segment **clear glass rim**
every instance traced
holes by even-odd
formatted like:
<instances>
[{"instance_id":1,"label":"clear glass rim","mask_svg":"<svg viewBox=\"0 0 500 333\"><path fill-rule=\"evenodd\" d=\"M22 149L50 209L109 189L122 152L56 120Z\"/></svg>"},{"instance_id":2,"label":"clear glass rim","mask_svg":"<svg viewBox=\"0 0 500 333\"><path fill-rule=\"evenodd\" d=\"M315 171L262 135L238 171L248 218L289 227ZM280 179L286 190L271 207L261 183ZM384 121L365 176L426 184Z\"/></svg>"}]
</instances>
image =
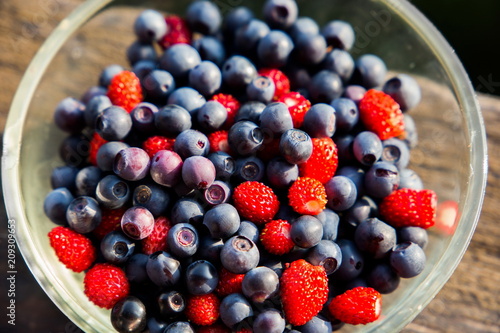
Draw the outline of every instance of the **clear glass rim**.
<instances>
[{"instance_id":1,"label":"clear glass rim","mask_svg":"<svg viewBox=\"0 0 500 333\"><path fill-rule=\"evenodd\" d=\"M396 321L399 326L393 326L390 320L374 324L369 330L376 331L384 328L399 331L411 321L435 296L451 276L462 258L469 244L479 219L487 177L487 149L485 129L478 101L469 79L457 56L444 38L430 22L411 4L405 0L384 0L388 5L415 29L435 52L449 77L465 118L470 144L470 173L469 186L464 196L464 208L459 223L464 226L455 232L448 247L453 246L456 252L447 251L436 265L446 265L449 269L443 273L432 270L423 283L426 287L427 293L417 293L416 290L401 303L402 309L418 306L418 311L412 311L410 316L405 312L405 320ZM33 274L46 293L65 315L76 323L86 332L97 332L104 331L108 328L85 315L86 309L80 304L75 304L71 307L60 305L70 298L63 288L54 288L51 284L57 280L50 270L48 264L38 259L28 227L27 218L24 210L20 182L20 150L24 121L27 115L31 99L47 67L65 42L80 26L113 0L88 0L79 6L58 25L39 50L31 62L23 77L12 102L4 132L2 163L2 182L6 208L9 219L16 220L16 239L20 250ZM395 317L402 314L394 310L388 317Z\"/></svg>"}]
</instances>

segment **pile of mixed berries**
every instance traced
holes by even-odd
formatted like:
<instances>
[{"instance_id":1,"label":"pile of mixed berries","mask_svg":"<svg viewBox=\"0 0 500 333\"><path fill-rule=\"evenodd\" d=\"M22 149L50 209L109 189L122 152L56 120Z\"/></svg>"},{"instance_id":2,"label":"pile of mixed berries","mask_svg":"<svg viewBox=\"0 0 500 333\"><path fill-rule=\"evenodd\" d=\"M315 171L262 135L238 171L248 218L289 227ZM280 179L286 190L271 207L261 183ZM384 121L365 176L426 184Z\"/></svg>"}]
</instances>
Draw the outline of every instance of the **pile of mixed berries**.
<instances>
[{"instance_id":1,"label":"pile of mixed berries","mask_svg":"<svg viewBox=\"0 0 500 333\"><path fill-rule=\"evenodd\" d=\"M53 188L44 201L45 214L57 225L48 235L56 255L67 268L84 274L84 294L97 306L111 310L111 325L119 332L331 332L346 324L367 324L380 318L382 294L394 292L402 278L412 278L424 270L427 229L435 224L437 200L435 192L425 189L419 176L408 168L411 149L417 144L416 126L407 112L420 102L420 88L413 78L402 73L387 80L387 67L379 56L368 54L355 58L349 53L356 39L351 24L337 19L320 26L309 17L298 17L298 5L292 0L267 0L261 20L247 7L236 7L223 18L217 6L208 0L191 2L184 18L146 9L137 18L133 26L137 39L125 52L131 68L111 64L101 72L98 86L92 87L79 100L67 97L55 108L55 125L69 134L59 148L64 165L54 169L51 178Z\"/></svg>"}]
</instances>

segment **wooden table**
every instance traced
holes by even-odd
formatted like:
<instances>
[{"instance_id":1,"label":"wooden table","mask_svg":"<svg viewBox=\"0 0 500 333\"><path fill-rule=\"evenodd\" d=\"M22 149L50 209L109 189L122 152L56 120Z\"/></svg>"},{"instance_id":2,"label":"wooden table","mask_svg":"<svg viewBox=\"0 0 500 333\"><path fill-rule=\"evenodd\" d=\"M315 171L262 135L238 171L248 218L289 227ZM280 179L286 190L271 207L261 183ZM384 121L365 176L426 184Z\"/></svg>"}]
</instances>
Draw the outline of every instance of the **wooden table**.
<instances>
[{"instance_id":1,"label":"wooden table","mask_svg":"<svg viewBox=\"0 0 500 333\"><path fill-rule=\"evenodd\" d=\"M488 134L489 152L489 168L488 186L481 218L469 248L457 269L449 281L436 297L403 332L500 332L500 226L498 221L497 209L500 199L500 98L480 94L479 99L482 108ZM12 97L22 75L34 53L58 22L83 0L0 0L0 130L3 128ZM51 302L37 284L27 268L18 260L18 274L16 299L17 305L17 325L13 327L8 325L4 314L0 320L0 332L76 332L80 331ZM6 219L4 206L0 205L0 211L2 224L0 234L0 267L2 286L0 293L2 308L7 300L6 267Z\"/></svg>"}]
</instances>

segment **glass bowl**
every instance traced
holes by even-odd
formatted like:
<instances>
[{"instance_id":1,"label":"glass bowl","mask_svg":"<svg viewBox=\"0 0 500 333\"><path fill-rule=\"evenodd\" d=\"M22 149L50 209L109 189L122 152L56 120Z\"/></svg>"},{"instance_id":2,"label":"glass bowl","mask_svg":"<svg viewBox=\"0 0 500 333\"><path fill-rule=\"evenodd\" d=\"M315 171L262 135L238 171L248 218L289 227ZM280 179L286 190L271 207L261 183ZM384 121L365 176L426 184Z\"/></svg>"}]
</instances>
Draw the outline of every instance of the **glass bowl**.
<instances>
[{"instance_id":1,"label":"glass bowl","mask_svg":"<svg viewBox=\"0 0 500 333\"><path fill-rule=\"evenodd\" d=\"M313 16L321 25L332 19L341 19L352 23L357 35L357 41L352 52L354 57L367 53L377 54L384 60L391 71L409 73L418 79L423 89L422 103L410 113L418 125L419 143L412 153L411 168L419 173L426 187L435 190L441 200L453 200L458 202L459 212L454 232L446 236L431 229L429 245L426 249L428 263L423 273L416 277L404 281L397 291L384 297L382 319L365 326L346 326L343 330L361 332L392 332L401 330L428 304L449 278L461 259L470 241L479 217L486 182L487 162L485 131L476 97L465 71L452 49L429 21L408 2L400 0L310 0L298 1L301 16ZM54 226L44 215L42 206L45 195L50 191L50 175L53 168L62 164L57 147L65 136L53 123L53 112L59 101L68 96L78 97L89 87L95 85L100 72L107 64L118 63L127 67L124 51L133 41L132 24L137 14L145 8L155 8L166 12L183 13L189 1L127 1L91 0L83 2L74 12L61 22L39 50L23 77L12 104L5 129L2 163L2 178L5 202L9 218L16 221L16 238L20 249L28 265L41 286L57 306L77 325L86 332L113 332L108 311L100 309L90 303L83 292L83 274L72 273L59 263L48 243L47 233ZM229 0L217 2L224 14L234 6L247 5L259 15L262 1Z\"/></svg>"}]
</instances>

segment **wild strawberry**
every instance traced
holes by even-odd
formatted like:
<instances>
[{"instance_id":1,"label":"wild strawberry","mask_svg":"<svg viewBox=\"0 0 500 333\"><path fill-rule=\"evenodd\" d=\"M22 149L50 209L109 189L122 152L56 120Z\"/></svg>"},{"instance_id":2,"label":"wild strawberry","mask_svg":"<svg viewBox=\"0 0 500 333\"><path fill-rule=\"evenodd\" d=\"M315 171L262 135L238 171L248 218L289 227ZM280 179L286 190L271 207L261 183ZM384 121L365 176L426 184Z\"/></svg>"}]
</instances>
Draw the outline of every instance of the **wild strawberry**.
<instances>
[{"instance_id":1,"label":"wild strawberry","mask_svg":"<svg viewBox=\"0 0 500 333\"><path fill-rule=\"evenodd\" d=\"M356 287L345 292L333 298L328 307L329 310L333 317L345 323L354 325L370 323L378 319L381 313L381 306L382 298L380 293L374 289L369 287Z\"/></svg>"},{"instance_id":2,"label":"wild strawberry","mask_svg":"<svg viewBox=\"0 0 500 333\"><path fill-rule=\"evenodd\" d=\"M92 265L96 258L96 250L91 241L85 236L65 227L59 226L51 230L48 235L51 247L55 250L56 255L61 263L62 263L69 269L75 272L81 272L87 269Z\"/></svg>"},{"instance_id":3,"label":"wild strawberry","mask_svg":"<svg viewBox=\"0 0 500 333\"><path fill-rule=\"evenodd\" d=\"M379 211L384 221L395 227L414 226L426 229L434 225L436 219L437 197L436 193L431 190L417 190L404 188L395 191L383 199L379 206Z\"/></svg>"},{"instance_id":4,"label":"wild strawberry","mask_svg":"<svg viewBox=\"0 0 500 333\"><path fill-rule=\"evenodd\" d=\"M239 185L234 189L233 196L234 204L240 215L244 218L257 224L262 224L271 220L277 212L279 208L279 202L277 197L271 188L260 182L254 181L248 181Z\"/></svg>"},{"instance_id":5,"label":"wild strawberry","mask_svg":"<svg viewBox=\"0 0 500 333\"><path fill-rule=\"evenodd\" d=\"M399 136L404 134L405 130L404 123L404 116L398 104L388 95L381 91L369 89L359 103L360 118L367 129L377 134L382 141L390 138Z\"/></svg>"},{"instance_id":6,"label":"wild strawberry","mask_svg":"<svg viewBox=\"0 0 500 333\"><path fill-rule=\"evenodd\" d=\"M299 173L301 177L307 177L314 178L324 184L333 177L338 165L337 147L331 138L312 138L313 148L312 154L306 162L299 165Z\"/></svg>"},{"instance_id":7,"label":"wild strawberry","mask_svg":"<svg viewBox=\"0 0 500 333\"><path fill-rule=\"evenodd\" d=\"M188 298L187 301L186 308L184 312L189 321L195 324L204 326L205 325L211 325L215 323L219 317L219 313L220 301L216 295L212 293L202 295L195 295Z\"/></svg>"},{"instance_id":8,"label":"wild strawberry","mask_svg":"<svg viewBox=\"0 0 500 333\"><path fill-rule=\"evenodd\" d=\"M110 99L113 105L119 106L123 108L129 112L138 104L143 101L143 95L140 80L133 72L129 71L122 71L113 77L109 86L108 89L107 95Z\"/></svg>"},{"instance_id":9,"label":"wild strawberry","mask_svg":"<svg viewBox=\"0 0 500 333\"><path fill-rule=\"evenodd\" d=\"M151 158L160 150L172 150L173 152L174 148L175 138L169 138L162 136L151 136L146 139L142 144L142 149L146 151Z\"/></svg>"},{"instance_id":10,"label":"wild strawberry","mask_svg":"<svg viewBox=\"0 0 500 333\"><path fill-rule=\"evenodd\" d=\"M447 200L438 204L436 210L436 221L434 225L436 230L446 235L452 235L455 230L460 216L459 213L459 207L457 202L453 200Z\"/></svg>"},{"instance_id":11,"label":"wild strawberry","mask_svg":"<svg viewBox=\"0 0 500 333\"><path fill-rule=\"evenodd\" d=\"M220 131L213 132L208 135L208 139L210 144L210 153L220 151L230 154L231 154L231 151L228 142L228 131L224 130L220 130Z\"/></svg>"},{"instance_id":12,"label":"wild strawberry","mask_svg":"<svg viewBox=\"0 0 500 333\"><path fill-rule=\"evenodd\" d=\"M295 325L303 325L319 313L328 299L328 281L326 273L322 266L314 266L303 259L299 259L287 265L280 279L280 291L285 317L290 324Z\"/></svg>"},{"instance_id":13,"label":"wild strawberry","mask_svg":"<svg viewBox=\"0 0 500 333\"><path fill-rule=\"evenodd\" d=\"M88 299L98 306L103 308L110 309L120 300L128 295L130 288L129 283L123 270L116 266L106 263L99 263L92 267L86 274L84 278L84 292Z\"/></svg>"},{"instance_id":14,"label":"wild strawberry","mask_svg":"<svg viewBox=\"0 0 500 333\"><path fill-rule=\"evenodd\" d=\"M257 151L257 155L262 161L267 162L276 157L276 152L279 151L280 141L280 137L275 137L277 138L266 138L263 143L263 144L259 150Z\"/></svg>"},{"instance_id":15,"label":"wild strawberry","mask_svg":"<svg viewBox=\"0 0 500 333\"><path fill-rule=\"evenodd\" d=\"M92 233L101 241L108 233L119 229L121 225L121 219L126 209L124 208L113 209L109 209L103 208L101 211L101 221L98 226L94 229Z\"/></svg>"},{"instance_id":16,"label":"wild strawberry","mask_svg":"<svg viewBox=\"0 0 500 333\"><path fill-rule=\"evenodd\" d=\"M159 43L162 48L166 49L175 44L191 44L191 32L186 21L182 18L178 16L174 15L170 15L165 18L167 25L167 33L162 39Z\"/></svg>"},{"instance_id":17,"label":"wild strawberry","mask_svg":"<svg viewBox=\"0 0 500 333\"><path fill-rule=\"evenodd\" d=\"M142 249L143 254L150 255L158 251L168 251L167 236L168 232L171 228L171 224L169 220L165 217L159 217L155 219L154 229L152 233L141 241Z\"/></svg>"},{"instance_id":18,"label":"wild strawberry","mask_svg":"<svg viewBox=\"0 0 500 333\"><path fill-rule=\"evenodd\" d=\"M226 94L220 93L213 96L212 96L211 100L217 101L226 107L227 113L227 118L223 126L226 129L230 128L234 123L234 120L238 110L239 110L240 106L240 102L233 96L229 94Z\"/></svg>"},{"instance_id":19,"label":"wild strawberry","mask_svg":"<svg viewBox=\"0 0 500 333\"><path fill-rule=\"evenodd\" d=\"M242 293L242 282L245 274L236 274L231 272L224 268L221 268L219 275L219 279L217 287L214 291L221 297L223 297L233 293Z\"/></svg>"},{"instance_id":20,"label":"wild strawberry","mask_svg":"<svg viewBox=\"0 0 500 333\"><path fill-rule=\"evenodd\" d=\"M275 86L274 100L276 100L282 95L286 93L290 92L290 82L287 76L281 71L277 69L273 68L263 68L258 71L259 76L265 76L271 79Z\"/></svg>"},{"instance_id":21,"label":"wild strawberry","mask_svg":"<svg viewBox=\"0 0 500 333\"><path fill-rule=\"evenodd\" d=\"M299 177L290 187L288 192L289 204L297 213L304 215L318 215L325 207L327 202L326 191L322 183L316 179L308 177Z\"/></svg>"},{"instance_id":22,"label":"wild strawberry","mask_svg":"<svg viewBox=\"0 0 500 333\"><path fill-rule=\"evenodd\" d=\"M89 149L89 161L92 165L97 166L97 155L99 148L103 145L108 142L104 139L96 132L95 131L90 142Z\"/></svg>"},{"instance_id":23,"label":"wild strawberry","mask_svg":"<svg viewBox=\"0 0 500 333\"><path fill-rule=\"evenodd\" d=\"M294 127L299 128L302 126L305 114L310 109L311 105L310 101L308 100L298 92L288 92L290 93L285 93L280 96L277 101L286 104L292 117Z\"/></svg>"},{"instance_id":24,"label":"wild strawberry","mask_svg":"<svg viewBox=\"0 0 500 333\"><path fill-rule=\"evenodd\" d=\"M290 234L291 224L284 220L273 220L267 223L266 223L260 234L260 240L263 246L269 253L277 255L283 255L289 252L293 249L295 245L291 238Z\"/></svg>"}]
</instances>

